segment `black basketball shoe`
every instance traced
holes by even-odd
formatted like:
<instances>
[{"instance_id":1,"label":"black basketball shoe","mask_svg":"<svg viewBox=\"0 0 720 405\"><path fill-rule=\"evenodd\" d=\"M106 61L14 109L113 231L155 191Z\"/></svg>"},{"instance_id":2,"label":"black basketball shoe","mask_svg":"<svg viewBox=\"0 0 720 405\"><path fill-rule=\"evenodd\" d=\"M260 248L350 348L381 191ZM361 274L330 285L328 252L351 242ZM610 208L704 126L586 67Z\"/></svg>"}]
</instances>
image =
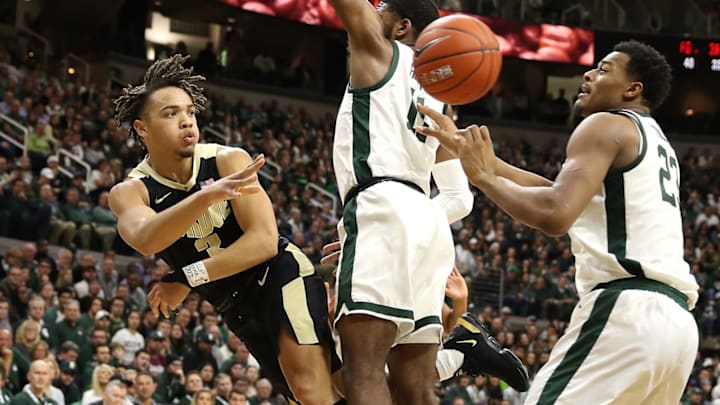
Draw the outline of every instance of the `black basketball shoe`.
<instances>
[{"instance_id":1,"label":"black basketball shoe","mask_svg":"<svg viewBox=\"0 0 720 405\"><path fill-rule=\"evenodd\" d=\"M529 385L529 377L526 369L518 357L508 349L502 348L498 341L491 335L488 330L469 313L465 313L460 318L443 345L443 349L454 349L464 354L464 359L462 367L458 372L474 376L481 374L487 374L495 376L503 380L516 390L520 392L528 391Z\"/></svg>"}]
</instances>

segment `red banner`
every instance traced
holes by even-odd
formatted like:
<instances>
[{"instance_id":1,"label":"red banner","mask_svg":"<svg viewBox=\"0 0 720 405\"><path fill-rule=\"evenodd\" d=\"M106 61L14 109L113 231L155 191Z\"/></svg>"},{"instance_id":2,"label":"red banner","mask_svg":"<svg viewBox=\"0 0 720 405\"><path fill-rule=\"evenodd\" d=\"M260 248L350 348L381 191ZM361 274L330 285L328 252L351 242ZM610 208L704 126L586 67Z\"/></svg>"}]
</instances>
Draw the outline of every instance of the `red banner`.
<instances>
[{"instance_id":1,"label":"red banner","mask_svg":"<svg viewBox=\"0 0 720 405\"><path fill-rule=\"evenodd\" d=\"M594 33L589 30L558 25L544 24L528 24L517 21L475 16L489 26L497 35L503 55L528 60L548 62L577 64L589 66L594 64ZM295 20L307 24L331 27L341 29L342 25L328 0L218 0L229 5L239 7L247 11ZM379 0L370 0L374 5ZM443 16L451 13L442 11Z\"/></svg>"}]
</instances>

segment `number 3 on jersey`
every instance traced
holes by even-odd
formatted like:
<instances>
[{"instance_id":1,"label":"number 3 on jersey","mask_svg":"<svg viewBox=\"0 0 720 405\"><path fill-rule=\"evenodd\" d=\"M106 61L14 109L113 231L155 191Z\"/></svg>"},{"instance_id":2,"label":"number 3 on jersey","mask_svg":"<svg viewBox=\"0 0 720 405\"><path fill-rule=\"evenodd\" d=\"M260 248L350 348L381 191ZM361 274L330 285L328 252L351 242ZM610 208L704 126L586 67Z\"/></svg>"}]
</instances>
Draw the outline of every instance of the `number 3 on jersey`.
<instances>
[{"instance_id":1,"label":"number 3 on jersey","mask_svg":"<svg viewBox=\"0 0 720 405\"><path fill-rule=\"evenodd\" d=\"M659 180L661 191L662 199L676 208L679 204L679 170L675 156L668 156L666 149L662 145L658 145L658 154L661 159L661 165L659 172Z\"/></svg>"}]
</instances>

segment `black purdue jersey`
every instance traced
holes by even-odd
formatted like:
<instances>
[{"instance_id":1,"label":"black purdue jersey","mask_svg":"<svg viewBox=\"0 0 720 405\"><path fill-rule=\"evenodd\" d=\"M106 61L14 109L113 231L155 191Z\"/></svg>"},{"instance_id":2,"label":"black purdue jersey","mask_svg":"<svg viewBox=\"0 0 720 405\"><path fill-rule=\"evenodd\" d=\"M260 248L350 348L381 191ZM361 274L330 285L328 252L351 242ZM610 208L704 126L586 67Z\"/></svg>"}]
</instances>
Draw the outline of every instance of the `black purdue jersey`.
<instances>
[{"instance_id":1,"label":"black purdue jersey","mask_svg":"<svg viewBox=\"0 0 720 405\"><path fill-rule=\"evenodd\" d=\"M174 271L181 271L182 267L207 258L217 253L237 240L244 233L235 219L232 207L228 200L210 205L180 239L158 254ZM141 179L147 188L150 207L157 212L167 209L220 178L216 162L216 155L220 146L216 144L197 144L194 150L193 161L193 173L187 183L181 184L159 175L145 159L132 170L128 177ZM241 291L256 284L259 271L267 269L269 261L226 278L202 285L192 289L199 293L219 310L227 306L228 295L236 291Z\"/></svg>"}]
</instances>

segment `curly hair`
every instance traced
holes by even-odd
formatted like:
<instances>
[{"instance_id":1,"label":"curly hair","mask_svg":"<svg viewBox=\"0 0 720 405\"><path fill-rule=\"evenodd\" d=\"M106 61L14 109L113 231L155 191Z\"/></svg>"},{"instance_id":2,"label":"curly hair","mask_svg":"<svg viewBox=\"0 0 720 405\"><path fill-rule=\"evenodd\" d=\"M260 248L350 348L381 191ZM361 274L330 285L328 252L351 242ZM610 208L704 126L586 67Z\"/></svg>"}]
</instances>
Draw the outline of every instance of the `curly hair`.
<instances>
[{"instance_id":1,"label":"curly hair","mask_svg":"<svg viewBox=\"0 0 720 405\"><path fill-rule=\"evenodd\" d=\"M629 60L627 64L627 74L634 79L643 83L642 95L649 107L653 110L661 105L670 93L672 74L671 68L665 57L654 48L644 43L634 40L620 42L614 46L614 51L623 53L629 56Z\"/></svg>"},{"instance_id":2,"label":"curly hair","mask_svg":"<svg viewBox=\"0 0 720 405\"><path fill-rule=\"evenodd\" d=\"M157 90L168 87L178 87L188 94L197 110L202 111L206 108L207 99L202 89L197 83L205 80L205 76L193 75L193 67L186 68L182 65L190 58L176 53L170 57L156 61L147 70L142 84L136 85L129 85L123 89L123 94L114 100L115 112L115 120L120 124L127 122L131 123L129 132L139 143L144 145L142 139L133 128L132 123L135 119L139 119L149 95Z\"/></svg>"}]
</instances>

